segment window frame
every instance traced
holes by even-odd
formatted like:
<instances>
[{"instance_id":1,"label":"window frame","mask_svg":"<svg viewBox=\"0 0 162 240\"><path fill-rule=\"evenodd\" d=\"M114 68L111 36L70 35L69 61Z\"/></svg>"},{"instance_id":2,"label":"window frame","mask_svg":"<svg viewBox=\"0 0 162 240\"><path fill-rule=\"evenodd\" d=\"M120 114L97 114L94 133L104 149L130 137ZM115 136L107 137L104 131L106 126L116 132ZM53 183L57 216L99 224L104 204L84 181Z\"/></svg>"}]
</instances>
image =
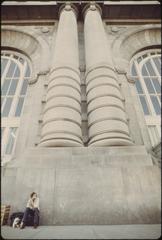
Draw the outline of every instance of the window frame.
<instances>
[{"instance_id":1,"label":"window frame","mask_svg":"<svg viewBox=\"0 0 162 240\"><path fill-rule=\"evenodd\" d=\"M160 76L158 71L155 65L153 60L152 62L152 58L159 57L159 56L161 57L160 53L160 49L152 49L148 50L142 51L137 54L131 59L130 66L130 74L131 76L134 80L135 81L138 79L140 82L144 93L141 95L145 95L148 103L148 107L150 110L150 115L155 117L159 115L157 115L152 103L151 98L150 99L151 94L149 94L144 81L144 76L142 75L142 71L141 71L144 64L150 59L152 64L153 64L154 70L157 75L153 77L159 78L158 79L159 83L161 82L161 76ZM137 76L133 76L132 74L132 70L133 62L136 68ZM138 58L139 58L146 54L150 54L139 63L138 62ZM162 95L156 93L156 90L153 85L154 91L155 89L155 94L153 95ZM155 54L153 55L151 54L154 50ZM138 96L142 94L137 93ZM161 105L159 97L158 100ZM142 110L143 112L143 109Z\"/></svg>"},{"instance_id":2,"label":"window frame","mask_svg":"<svg viewBox=\"0 0 162 240\"><path fill-rule=\"evenodd\" d=\"M155 110L151 101L151 94L150 95L144 81L144 77L142 74L142 67L146 61L148 61L149 58L150 60L156 75L155 77L158 78L159 83L161 84L161 77L152 59L153 58L161 56L161 50L158 48L154 48L156 49L148 49L144 51L141 51L134 55L131 60L130 62L130 66L129 71L131 77L134 81L134 84L138 79L140 83L143 91L143 93L142 94L138 92L136 86L134 85L138 101L138 105L141 110L145 119L152 146L157 145L154 143L156 142L152 140L150 132L152 131L148 128L156 127L156 131L158 132L158 137L160 141L161 135L161 116L156 114ZM139 96L141 96L141 95L145 96L150 113L150 115L145 115L144 112ZM160 95L161 97L161 93L158 94L153 84L154 91L155 89L155 94L152 94L152 95L156 95L160 104L161 106L161 104L160 100L158 96ZM134 64L137 75L133 75L132 70L133 64ZM142 58L143 54L144 55L147 54L148 56L139 62L138 61L139 58ZM154 51L154 55L153 53Z\"/></svg>"},{"instance_id":3,"label":"window frame","mask_svg":"<svg viewBox=\"0 0 162 240\"><path fill-rule=\"evenodd\" d=\"M11 61L12 61L18 65L20 71L20 75L19 75L15 93L10 97L13 97L13 100L9 114L6 118L1 115L1 119L2 123L1 125L1 129L4 128L3 136L1 142L2 143L1 147L2 165L6 162L10 161L15 151L16 143L19 131L20 121L21 118L23 114L23 111L25 103L26 96L28 92L28 85L31 77L32 71L30 60L24 55L16 51L7 50L3 49L1 52L1 59L3 58L8 59L8 61L3 73L1 76L1 88L6 78L6 74L9 68ZM16 136L14 142L14 146L13 146L11 154L5 154L5 150L7 149L7 145L9 137L10 128L17 128L16 132ZM20 97L23 97L24 100L20 115L19 116L15 116L16 111L18 103ZM29 82L28 83L26 88L25 86L25 93L21 94L22 87L25 81ZM27 70L27 65L30 69L29 76L25 76L25 74ZM11 85L11 81L8 87L7 91L8 93ZM12 75L13 76L9 78L12 80L17 78ZM7 94L6 92L5 98L7 99ZM5 103L3 101L3 108ZM16 70L16 66L15 68L14 72ZM2 94L1 97L3 97Z\"/></svg>"}]
</instances>

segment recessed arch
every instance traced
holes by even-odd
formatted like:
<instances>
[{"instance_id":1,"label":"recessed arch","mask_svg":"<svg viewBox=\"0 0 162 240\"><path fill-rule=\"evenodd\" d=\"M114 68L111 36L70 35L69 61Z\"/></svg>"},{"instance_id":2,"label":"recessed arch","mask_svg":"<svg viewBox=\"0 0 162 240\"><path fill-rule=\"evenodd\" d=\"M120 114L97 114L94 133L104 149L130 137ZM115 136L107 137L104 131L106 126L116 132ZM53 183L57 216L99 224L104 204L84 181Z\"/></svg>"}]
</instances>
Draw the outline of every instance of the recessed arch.
<instances>
[{"instance_id":1,"label":"recessed arch","mask_svg":"<svg viewBox=\"0 0 162 240\"><path fill-rule=\"evenodd\" d=\"M154 48L156 48L161 45L161 29L159 25L155 25L151 24L146 26L136 27L127 31L121 35L118 36L114 42L112 50L113 59L115 67L118 72L128 73L129 71L129 64L131 59L136 53L145 49Z\"/></svg>"},{"instance_id":2,"label":"recessed arch","mask_svg":"<svg viewBox=\"0 0 162 240\"><path fill-rule=\"evenodd\" d=\"M45 73L49 71L49 59L50 53L48 43L40 36L35 32L30 30L31 31L25 31L18 29L10 27L2 27L1 38L1 45L2 49L8 49L12 50L17 51L25 55L30 59L32 66L32 73L31 78L29 82L32 83L36 81L39 74L41 74Z\"/></svg>"}]
</instances>

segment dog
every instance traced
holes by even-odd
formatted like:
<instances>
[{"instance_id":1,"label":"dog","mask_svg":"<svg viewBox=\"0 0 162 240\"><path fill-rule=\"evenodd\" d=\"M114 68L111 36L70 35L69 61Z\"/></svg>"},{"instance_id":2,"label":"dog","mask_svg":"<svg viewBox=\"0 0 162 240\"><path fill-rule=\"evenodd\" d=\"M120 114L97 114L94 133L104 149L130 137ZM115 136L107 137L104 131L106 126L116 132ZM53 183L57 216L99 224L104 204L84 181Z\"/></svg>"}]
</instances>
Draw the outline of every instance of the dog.
<instances>
[{"instance_id":1,"label":"dog","mask_svg":"<svg viewBox=\"0 0 162 240\"><path fill-rule=\"evenodd\" d=\"M13 223L12 227L15 228L19 228L21 223L21 219L17 217L16 217L13 222Z\"/></svg>"}]
</instances>

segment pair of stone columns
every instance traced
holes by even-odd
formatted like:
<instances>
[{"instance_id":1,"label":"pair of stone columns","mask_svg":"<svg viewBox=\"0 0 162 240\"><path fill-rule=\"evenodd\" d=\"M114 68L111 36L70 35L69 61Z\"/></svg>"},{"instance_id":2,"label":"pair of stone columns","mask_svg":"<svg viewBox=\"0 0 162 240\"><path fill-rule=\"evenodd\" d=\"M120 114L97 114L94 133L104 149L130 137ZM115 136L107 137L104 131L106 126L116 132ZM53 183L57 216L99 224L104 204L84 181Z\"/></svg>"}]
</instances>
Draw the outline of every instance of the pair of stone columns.
<instances>
[{"instance_id":1,"label":"pair of stone columns","mask_svg":"<svg viewBox=\"0 0 162 240\"><path fill-rule=\"evenodd\" d=\"M132 143L130 138L124 106L119 84L115 72L111 58L111 55L103 25L99 5L91 4L84 10L84 30L85 42L86 64L86 84L88 113L89 146L131 145ZM83 146L81 127L81 99L80 80L78 48L77 17L77 8L67 3L61 10L58 28L52 62L52 66L47 90L46 103L43 120L42 137L40 146L50 147L65 146Z\"/></svg>"}]
</instances>

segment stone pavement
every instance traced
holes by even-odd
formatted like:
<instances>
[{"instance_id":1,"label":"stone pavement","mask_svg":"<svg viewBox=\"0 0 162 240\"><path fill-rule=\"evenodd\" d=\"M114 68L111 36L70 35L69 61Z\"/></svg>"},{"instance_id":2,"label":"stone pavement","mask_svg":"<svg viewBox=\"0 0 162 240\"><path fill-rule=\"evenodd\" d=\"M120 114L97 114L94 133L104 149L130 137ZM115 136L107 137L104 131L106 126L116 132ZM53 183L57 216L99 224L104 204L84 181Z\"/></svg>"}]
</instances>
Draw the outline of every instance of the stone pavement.
<instances>
[{"instance_id":1,"label":"stone pavement","mask_svg":"<svg viewBox=\"0 0 162 240\"><path fill-rule=\"evenodd\" d=\"M12 227L6 226L1 227L1 235L3 239L158 239L161 235L161 224L151 224L137 225L90 225L56 226L41 226L34 230L32 227L27 227L23 230L17 229L13 229Z\"/></svg>"}]
</instances>

